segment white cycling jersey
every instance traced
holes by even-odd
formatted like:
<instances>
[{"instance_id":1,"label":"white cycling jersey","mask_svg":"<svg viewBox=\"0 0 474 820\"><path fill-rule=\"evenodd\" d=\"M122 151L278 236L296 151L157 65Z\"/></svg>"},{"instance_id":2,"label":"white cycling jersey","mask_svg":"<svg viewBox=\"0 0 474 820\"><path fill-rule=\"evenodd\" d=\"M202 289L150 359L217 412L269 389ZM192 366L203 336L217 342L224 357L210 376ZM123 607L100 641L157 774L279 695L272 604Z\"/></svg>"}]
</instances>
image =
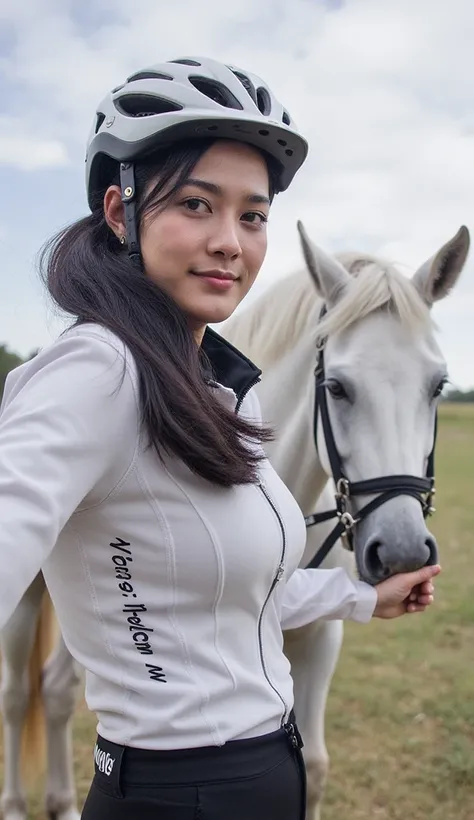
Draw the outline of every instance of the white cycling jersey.
<instances>
[{"instance_id":1,"label":"white cycling jersey","mask_svg":"<svg viewBox=\"0 0 474 820\"><path fill-rule=\"evenodd\" d=\"M350 618L363 622L372 618L376 592L365 583L352 580L344 570L297 570L305 546L306 531L301 509L266 459L259 467L259 484L223 488L211 485L174 457L159 459L140 426L137 371L131 354L116 336L93 323L67 331L54 344L8 375L0 418L0 627L4 625L38 571L43 570L66 643L86 672L86 697L89 708L98 715L98 732L111 742L149 749L172 749L224 744L228 740L252 737L276 730L287 718L294 702L290 666L283 652L282 629L295 628L321 618ZM220 400L247 417L259 420L259 403L251 387L258 378L259 370L218 335L207 330L203 345L214 367Z\"/></svg>"}]
</instances>

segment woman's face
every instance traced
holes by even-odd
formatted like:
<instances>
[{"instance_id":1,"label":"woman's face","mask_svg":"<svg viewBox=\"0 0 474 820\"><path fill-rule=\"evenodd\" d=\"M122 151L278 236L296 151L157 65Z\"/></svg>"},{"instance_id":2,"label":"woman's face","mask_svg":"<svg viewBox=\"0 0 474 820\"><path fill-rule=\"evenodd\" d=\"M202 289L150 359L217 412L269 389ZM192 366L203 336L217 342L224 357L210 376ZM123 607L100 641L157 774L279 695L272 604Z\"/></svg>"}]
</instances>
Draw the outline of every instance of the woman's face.
<instances>
[{"instance_id":1,"label":"woman's face","mask_svg":"<svg viewBox=\"0 0 474 820\"><path fill-rule=\"evenodd\" d=\"M186 314L193 332L199 340L207 324L222 322L231 315L252 286L263 262L267 246L266 223L269 211L269 179L266 163L259 151L242 143L218 139L198 161L190 178L161 211L152 213L144 219L140 239L142 257L147 275L171 296Z\"/></svg>"}]
</instances>

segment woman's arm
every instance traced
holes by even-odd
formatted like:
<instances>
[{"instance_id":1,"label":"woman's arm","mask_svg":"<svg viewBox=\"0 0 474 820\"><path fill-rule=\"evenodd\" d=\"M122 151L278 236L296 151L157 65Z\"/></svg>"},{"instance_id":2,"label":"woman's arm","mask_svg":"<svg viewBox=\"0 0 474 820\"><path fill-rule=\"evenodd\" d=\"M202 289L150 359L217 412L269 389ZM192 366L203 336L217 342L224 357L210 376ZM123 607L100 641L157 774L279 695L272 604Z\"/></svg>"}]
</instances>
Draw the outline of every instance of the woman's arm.
<instances>
[{"instance_id":1,"label":"woman's arm","mask_svg":"<svg viewBox=\"0 0 474 820\"><path fill-rule=\"evenodd\" d=\"M282 629L294 629L320 619L348 619L364 623L375 617L387 619L398 617L403 614L423 611L433 600L433 591L432 580L440 571L440 567L436 565L423 568L414 572L397 574L373 587L362 581L353 580L343 568L325 570L317 569L297 569L289 579L281 592L280 607L280 617Z\"/></svg>"},{"instance_id":2,"label":"woman's arm","mask_svg":"<svg viewBox=\"0 0 474 820\"><path fill-rule=\"evenodd\" d=\"M80 331L71 331L32 361L8 375L0 419L0 627L6 623L53 548L64 525L98 482L110 478L110 491L113 487L114 475L125 469L137 440L137 412L135 392L129 373L124 373L124 353L120 353L100 335L100 329L98 335L88 335Z\"/></svg>"},{"instance_id":3,"label":"woman's arm","mask_svg":"<svg viewBox=\"0 0 474 820\"><path fill-rule=\"evenodd\" d=\"M282 629L294 629L320 619L328 620L349 619L364 623L372 618L377 600L377 594L374 588L360 581L353 580L342 567L332 569L297 569L288 580L281 592L280 611Z\"/></svg>"}]
</instances>

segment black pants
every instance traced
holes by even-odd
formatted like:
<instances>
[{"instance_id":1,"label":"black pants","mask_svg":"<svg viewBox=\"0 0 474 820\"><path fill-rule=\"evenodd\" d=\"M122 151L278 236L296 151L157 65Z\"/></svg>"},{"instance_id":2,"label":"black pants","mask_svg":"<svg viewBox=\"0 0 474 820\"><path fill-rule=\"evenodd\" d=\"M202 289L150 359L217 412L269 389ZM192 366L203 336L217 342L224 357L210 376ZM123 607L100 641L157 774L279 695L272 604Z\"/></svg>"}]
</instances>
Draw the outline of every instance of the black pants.
<instances>
[{"instance_id":1,"label":"black pants","mask_svg":"<svg viewBox=\"0 0 474 820\"><path fill-rule=\"evenodd\" d=\"M82 820L304 820L306 797L305 771L301 751L301 740L293 725L289 724L281 730L255 739L229 742L225 746L167 752L142 750L116 745L98 737L95 753L95 776L81 816Z\"/></svg>"}]
</instances>

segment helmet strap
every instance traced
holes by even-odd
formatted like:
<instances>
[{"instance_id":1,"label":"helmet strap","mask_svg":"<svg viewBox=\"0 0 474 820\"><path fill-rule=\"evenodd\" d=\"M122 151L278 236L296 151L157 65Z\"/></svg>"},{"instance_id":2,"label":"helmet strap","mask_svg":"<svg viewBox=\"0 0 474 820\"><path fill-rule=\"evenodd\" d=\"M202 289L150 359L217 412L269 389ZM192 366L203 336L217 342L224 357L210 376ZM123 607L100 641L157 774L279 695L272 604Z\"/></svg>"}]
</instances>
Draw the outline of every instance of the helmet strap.
<instances>
[{"instance_id":1,"label":"helmet strap","mask_svg":"<svg viewBox=\"0 0 474 820\"><path fill-rule=\"evenodd\" d=\"M135 204L136 190L134 168L133 163L120 163L120 174L121 196L124 208L127 242L129 256L133 263L142 268L142 262L138 238L136 219L136 209Z\"/></svg>"}]
</instances>

